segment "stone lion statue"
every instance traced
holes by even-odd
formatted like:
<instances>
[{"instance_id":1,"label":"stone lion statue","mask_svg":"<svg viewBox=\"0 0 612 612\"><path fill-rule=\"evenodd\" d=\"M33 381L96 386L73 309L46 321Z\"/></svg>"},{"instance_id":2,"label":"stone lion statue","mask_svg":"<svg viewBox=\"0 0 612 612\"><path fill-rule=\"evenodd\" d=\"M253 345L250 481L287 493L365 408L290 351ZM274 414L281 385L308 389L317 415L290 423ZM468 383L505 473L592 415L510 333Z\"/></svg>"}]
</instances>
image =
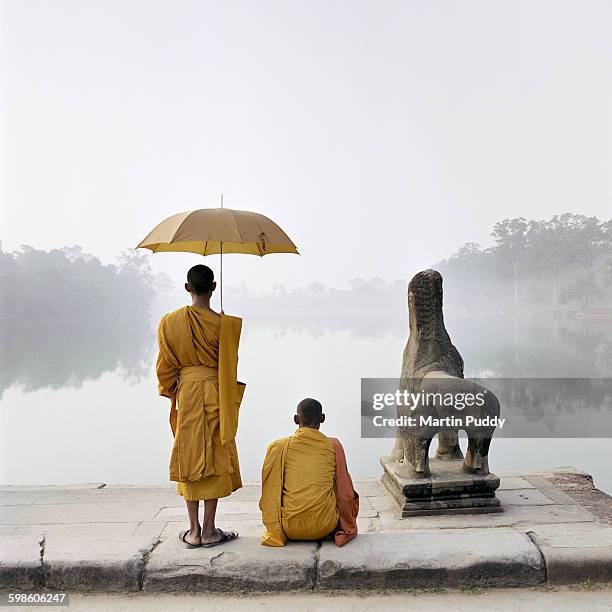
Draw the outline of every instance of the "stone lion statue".
<instances>
[{"instance_id":1,"label":"stone lion statue","mask_svg":"<svg viewBox=\"0 0 612 612\"><path fill-rule=\"evenodd\" d=\"M442 277L439 272L429 269L418 273L411 280L408 287L409 337L403 355L400 390L407 390L411 393L421 391L429 393L481 393L485 400L482 405L461 409L462 417L472 414L475 418L500 416L499 402L495 394L480 385L464 379L462 357L451 341L444 324L442 304L443 300ZM437 458L444 460L462 459L463 455L458 441L458 429L434 426L398 427L398 435L390 459L398 464L398 473L411 478L429 476L429 447L434 436L438 436ZM468 446L462 466L465 471L483 474L489 474L488 457L490 443L495 427L461 427L468 435ZM398 406L398 416L410 414L417 416L425 412L439 418L458 415L456 406L419 406L414 411Z\"/></svg>"}]
</instances>

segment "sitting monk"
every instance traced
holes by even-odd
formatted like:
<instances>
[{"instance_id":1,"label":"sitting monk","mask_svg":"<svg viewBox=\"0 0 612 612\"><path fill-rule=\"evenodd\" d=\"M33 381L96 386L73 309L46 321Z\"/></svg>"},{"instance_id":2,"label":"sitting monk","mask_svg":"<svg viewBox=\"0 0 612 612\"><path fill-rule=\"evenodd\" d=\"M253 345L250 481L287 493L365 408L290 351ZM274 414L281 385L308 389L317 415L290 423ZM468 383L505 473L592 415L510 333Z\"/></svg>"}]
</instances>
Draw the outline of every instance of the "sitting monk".
<instances>
[{"instance_id":1,"label":"sitting monk","mask_svg":"<svg viewBox=\"0 0 612 612\"><path fill-rule=\"evenodd\" d=\"M294 421L299 427L293 435L274 441L269 445L262 470L262 493L259 505L266 530L261 542L265 546L284 546L287 540L318 540L333 534L336 545L341 547L357 535L356 521L359 508L359 495L354 491L352 481L347 468L343 447L337 439L328 437L318 430L325 419L320 401L308 398L299 402Z\"/></svg>"}]
</instances>

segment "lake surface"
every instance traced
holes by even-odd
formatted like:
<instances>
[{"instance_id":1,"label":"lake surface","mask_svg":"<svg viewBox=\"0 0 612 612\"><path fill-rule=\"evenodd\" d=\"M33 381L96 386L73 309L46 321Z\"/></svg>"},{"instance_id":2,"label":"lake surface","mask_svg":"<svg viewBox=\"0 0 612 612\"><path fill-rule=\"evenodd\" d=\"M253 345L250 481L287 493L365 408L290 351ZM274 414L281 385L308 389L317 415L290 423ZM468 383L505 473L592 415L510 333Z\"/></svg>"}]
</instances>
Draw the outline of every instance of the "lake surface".
<instances>
[{"instance_id":1,"label":"lake surface","mask_svg":"<svg viewBox=\"0 0 612 612\"><path fill-rule=\"evenodd\" d=\"M97 327L86 322L65 324L25 323L2 328L2 369L0 377L1 459L0 481L4 484L64 484L90 482L141 484L166 483L172 438L168 423L169 401L157 395L154 367L156 314L151 320L125 321ZM342 439L354 477L375 477L380 474L379 457L389 452L392 440L360 438L360 378L397 378L408 331L405 318L390 318L369 313L346 315L296 312L273 315L252 314L245 318L239 365L240 379L248 384L241 412L238 441L243 480L258 480L265 449L272 439L292 433L294 407L299 400L310 395L322 401L327 417L323 430ZM446 316L447 330L463 357L466 376L612 378L612 323L527 319L466 313ZM493 439L489 463L493 471L571 465L591 473L599 487L612 493L612 470L609 463L611 439Z\"/></svg>"}]
</instances>

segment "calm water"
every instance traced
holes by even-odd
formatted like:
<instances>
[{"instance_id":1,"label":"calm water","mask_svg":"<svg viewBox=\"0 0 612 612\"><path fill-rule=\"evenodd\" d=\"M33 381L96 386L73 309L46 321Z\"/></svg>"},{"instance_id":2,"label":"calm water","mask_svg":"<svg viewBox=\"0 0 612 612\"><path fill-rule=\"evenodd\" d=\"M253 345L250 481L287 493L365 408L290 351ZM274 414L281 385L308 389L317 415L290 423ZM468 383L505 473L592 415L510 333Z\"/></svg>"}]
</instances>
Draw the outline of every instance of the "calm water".
<instances>
[{"instance_id":1,"label":"calm water","mask_svg":"<svg viewBox=\"0 0 612 612\"><path fill-rule=\"evenodd\" d=\"M156 484L167 482L167 466L171 445L167 400L156 396L154 326L154 321L126 321L95 329L88 323L64 325L31 324L2 330L2 366L0 378L1 449L1 480L3 484L58 484L90 482ZM379 456L388 452L392 441L360 439L360 377L397 377L408 330L404 320L372 316L328 317L294 313L273 317L254 314L246 318L240 354L240 378L248 384L241 414L238 444L244 480L258 480L261 462L269 441L293 431L292 416L296 402L307 395L322 400L327 416L324 431L343 439L352 473L357 477L379 476ZM447 316L447 327L466 364L466 376L545 377L612 377L612 324L508 318L483 315ZM524 468L571 465L592 473L599 487L612 492L612 471L609 466L610 439L543 440L539 439L494 439L489 462L493 470L519 470Z\"/></svg>"}]
</instances>

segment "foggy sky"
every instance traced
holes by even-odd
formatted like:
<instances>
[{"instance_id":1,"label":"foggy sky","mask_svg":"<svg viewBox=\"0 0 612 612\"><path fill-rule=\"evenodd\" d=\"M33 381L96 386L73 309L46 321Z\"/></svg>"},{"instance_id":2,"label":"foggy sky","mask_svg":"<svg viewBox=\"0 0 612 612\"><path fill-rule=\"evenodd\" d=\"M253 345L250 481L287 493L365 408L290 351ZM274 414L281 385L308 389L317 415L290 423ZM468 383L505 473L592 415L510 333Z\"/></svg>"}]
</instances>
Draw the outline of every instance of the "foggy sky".
<instances>
[{"instance_id":1,"label":"foggy sky","mask_svg":"<svg viewBox=\"0 0 612 612\"><path fill-rule=\"evenodd\" d=\"M343 285L353 277L407 278L471 240L487 245L492 224L506 217L545 218L564 211L610 218L612 187L612 4L604 1L328 1L233 2L125 0L14 0L2 3L2 115L1 240L6 251L25 243L44 249L78 244L108 262L123 249L134 247L154 225L174 212L216 206L223 191L226 207L255 210L276 219L297 244L303 256L227 257L225 282L265 288L279 282L293 287L316 279L327 285ZM203 260L193 255L151 254L154 267L179 279L187 267ZM217 269L217 257L204 261Z\"/></svg>"}]
</instances>

